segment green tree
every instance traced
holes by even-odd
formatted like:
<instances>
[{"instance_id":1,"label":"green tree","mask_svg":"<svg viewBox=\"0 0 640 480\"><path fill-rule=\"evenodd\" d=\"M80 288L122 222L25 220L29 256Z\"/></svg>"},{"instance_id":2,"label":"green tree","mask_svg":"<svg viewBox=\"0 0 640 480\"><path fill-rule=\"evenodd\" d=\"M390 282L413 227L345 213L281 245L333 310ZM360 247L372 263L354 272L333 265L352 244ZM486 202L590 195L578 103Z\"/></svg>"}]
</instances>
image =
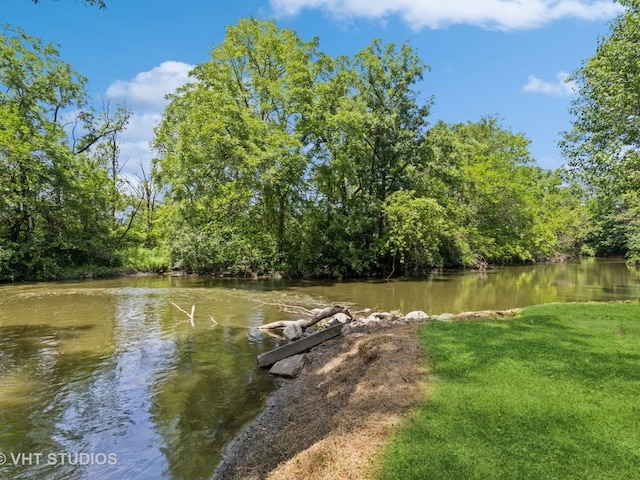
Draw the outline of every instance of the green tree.
<instances>
[{"instance_id":1,"label":"green tree","mask_svg":"<svg viewBox=\"0 0 640 480\"><path fill-rule=\"evenodd\" d=\"M384 44L377 40L352 58L325 59L320 65L325 70L314 90L314 106L310 113L312 149L313 179L317 188L319 212L311 217L319 221L310 229L324 234L317 237L317 251L323 251L325 259L333 259L333 265L324 264L324 268L335 274L359 274L379 268L377 254L386 231L385 204L388 197L397 190L411 187L411 172L421 165L423 160L423 140L432 99L423 100L413 86L422 79L427 67L409 45Z\"/></svg>"},{"instance_id":2,"label":"green tree","mask_svg":"<svg viewBox=\"0 0 640 480\"><path fill-rule=\"evenodd\" d=\"M390 195L385 201L384 210L387 225L383 252L391 254L393 259L392 272L395 272L396 258L405 274L420 272L433 267L442 265L443 261L440 253L444 230L446 225L444 208L433 198L416 197L414 191L398 190Z\"/></svg>"},{"instance_id":3,"label":"green tree","mask_svg":"<svg viewBox=\"0 0 640 480\"><path fill-rule=\"evenodd\" d=\"M595 255L610 256L627 256L629 263L640 263L640 200L638 192L630 191L617 195L596 195L589 199L588 205L591 216L591 220L586 230L585 241Z\"/></svg>"},{"instance_id":4,"label":"green tree","mask_svg":"<svg viewBox=\"0 0 640 480\"><path fill-rule=\"evenodd\" d=\"M572 172L588 185L596 198L590 203L595 222L591 242L596 251L624 253L632 249L632 240L640 236L640 229L636 222L620 222L623 218L632 217L637 209L634 198L640 190L640 124L639 120L640 96L640 3L636 0L620 0L626 10L611 23L609 36L600 39L596 53L574 72L572 80L576 82L579 95L572 105L574 119L571 131L564 133L561 145ZM607 206L611 207L609 211L602 210Z\"/></svg>"},{"instance_id":5,"label":"green tree","mask_svg":"<svg viewBox=\"0 0 640 480\"><path fill-rule=\"evenodd\" d=\"M174 214L176 238L185 241L173 241L179 263L190 269L234 269L254 271L267 268L270 260L281 258L290 247L305 178L306 164L303 135L297 127L307 108L308 90L313 83L311 63L316 54L316 41L304 42L292 31L278 28L274 22L248 18L229 28L222 43L213 50L210 61L196 67L192 73L194 80L172 97L156 136L155 144L160 154L158 182L167 189L169 204ZM199 244L206 247L194 256L186 254L195 236L204 235L208 238ZM210 261L193 263L194 259L209 256ZM227 255L219 255L222 249Z\"/></svg>"},{"instance_id":6,"label":"green tree","mask_svg":"<svg viewBox=\"0 0 640 480\"><path fill-rule=\"evenodd\" d=\"M582 237L583 210L572 185L566 188L558 174L548 175L533 163L525 135L512 133L491 116L475 123L448 125L441 121L430 127L427 120L433 100L415 90L428 68L409 45L386 44L376 41L352 57L330 57L320 52L317 38L305 43L293 31L278 28L274 22L248 18L228 28L223 42L212 51L210 60L192 70L193 81L171 96L155 138L158 157L154 179L166 192L162 214L176 265L190 270L253 273L272 269L294 274L348 276L372 273L415 272L438 265L469 265L531 261L575 250Z\"/></svg>"},{"instance_id":7,"label":"green tree","mask_svg":"<svg viewBox=\"0 0 640 480\"><path fill-rule=\"evenodd\" d=\"M573 103L571 111L575 117L571 131L565 133L561 144L571 167L579 171L589 182L618 190L632 189L637 190L640 186L639 179L636 173L640 164L639 150L640 144L640 124L637 119L640 108L639 82L640 66L637 60L640 56L640 2L633 0L621 0L626 10L612 22L610 35L600 40L595 55L583 63L582 67L575 71L571 78L577 85L579 95Z\"/></svg>"},{"instance_id":8,"label":"green tree","mask_svg":"<svg viewBox=\"0 0 640 480\"><path fill-rule=\"evenodd\" d=\"M535 166L528 149L529 140L522 134L515 134L501 125L495 117L486 117L477 122L449 125L439 122L429 132L426 138L428 157L426 174L420 175L422 195L434 198L446 211L446 223L442 229L441 256L448 264L479 265L485 263L509 263L548 258L560 253L573 252L581 238L579 232L584 220L584 209L578 209L581 198L573 199L576 192L563 186L559 174L551 174Z\"/></svg>"},{"instance_id":9,"label":"green tree","mask_svg":"<svg viewBox=\"0 0 640 480\"><path fill-rule=\"evenodd\" d=\"M2 250L11 254L7 261L14 277L54 276L59 268L86 263L108 261L110 248L105 248L109 238L103 213L109 210L108 197L104 196L106 177L103 170L97 168L89 152L106 134L122 129L126 121L122 115L97 117L86 104L84 89L86 80L60 59L58 48L6 25L0 35L0 167L0 239ZM76 137L68 132L82 132Z\"/></svg>"}]
</instances>

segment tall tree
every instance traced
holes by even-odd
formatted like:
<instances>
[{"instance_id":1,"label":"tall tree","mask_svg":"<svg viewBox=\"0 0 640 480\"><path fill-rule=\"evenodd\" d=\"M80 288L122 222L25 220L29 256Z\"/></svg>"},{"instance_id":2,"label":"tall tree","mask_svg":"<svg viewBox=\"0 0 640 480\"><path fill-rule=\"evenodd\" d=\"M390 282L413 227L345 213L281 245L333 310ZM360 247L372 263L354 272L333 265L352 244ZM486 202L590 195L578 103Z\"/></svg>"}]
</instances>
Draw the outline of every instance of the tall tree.
<instances>
[{"instance_id":1,"label":"tall tree","mask_svg":"<svg viewBox=\"0 0 640 480\"><path fill-rule=\"evenodd\" d=\"M559 242L560 229L572 222L550 224L554 215L541 216L543 203L556 213L563 212L566 191L549 179L545 190L537 185L545 178L530 157L526 136L504 129L494 117L452 127L441 122L430 128L428 122L432 101L415 89L428 68L409 45L383 44L377 40L352 57L330 57L319 52L317 39L305 43L292 31L278 28L273 22L249 18L229 27L222 43L213 50L210 60L192 70L193 81L173 95L155 135L158 154L156 180L166 190L164 216L170 220L169 239L177 265L196 271L256 272L274 268L292 274L345 276L369 273L414 272L446 263L472 265L482 261L501 262L527 261L553 254L574 238Z\"/></svg>"},{"instance_id":2,"label":"tall tree","mask_svg":"<svg viewBox=\"0 0 640 480\"><path fill-rule=\"evenodd\" d=\"M640 66L637 60L640 56L640 3L636 0L620 0L627 9L611 23L611 35L600 40L595 55L584 62L571 78L577 83L579 96L573 103L571 111L575 117L572 130L565 134L561 145L571 167L578 170L591 182L620 190L640 188L640 178L636 174L640 165Z\"/></svg>"},{"instance_id":3,"label":"tall tree","mask_svg":"<svg viewBox=\"0 0 640 480\"><path fill-rule=\"evenodd\" d=\"M640 2L636 0L619 0L626 10L611 23L609 36L600 39L595 55L585 61L572 77L578 87L578 96L571 108L574 118L572 130L564 134L561 145L572 172L592 187L593 193L601 199L590 204L598 207L594 212L596 217L610 222L614 219L622 219L632 215L632 211L624 212L636 202L622 201L623 197L627 199L634 198L640 189L640 89ZM620 238L640 238L640 229L626 222L620 228L628 232ZM635 258L640 258L640 250L636 240L623 247ZM607 204L613 209L605 215L601 208ZM627 230L634 228L636 233Z\"/></svg>"},{"instance_id":4,"label":"tall tree","mask_svg":"<svg viewBox=\"0 0 640 480\"><path fill-rule=\"evenodd\" d=\"M107 133L122 129L126 120L122 115L96 117L85 101L85 79L59 58L59 52L55 46L28 35L19 29L6 26L0 35L0 157L0 240L3 250L11 251L15 269L30 275L45 274L58 266L90 261L93 254L101 258L107 250L101 242L106 241L102 227L104 176L102 171L94 168L89 152ZM77 125L78 135L74 137L72 125Z\"/></svg>"},{"instance_id":5,"label":"tall tree","mask_svg":"<svg viewBox=\"0 0 640 480\"><path fill-rule=\"evenodd\" d=\"M409 45L383 44L377 40L351 58L325 59L320 65L325 69L314 91L315 99L311 122L313 129L309 138L313 140L312 156L314 167L313 174L320 198L320 206L324 213L314 230L324 229L329 237L320 237L317 251L325 251L325 257L335 259L339 265L334 268L343 273L360 273L377 268L377 254L386 231L385 202L392 193L402 188L410 188L409 173L423 162L423 140L432 99L423 100L414 88L428 68Z\"/></svg>"},{"instance_id":6,"label":"tall tree","mask_svg":"<svg viewBox=\"0 0 640 480\"><path fill-rule=\"evenodd\" d=\"M495 117L487 117L479 121L453 125L437 124L427 134L428 168L429 176L420 176L423 180L422 193L436 199L446 212L444 225L441 229L441 254L446 263L473 265L519 262L549 257L557 253L574 248L573 238L578 234L571 230L571 239L560 239L572 223L565 219L577 202L567 202L568 190L561 189L559 177L548 178L543 170L534 165L528 149L529 140L522 134L514 133L500 124Z\"/></svg>"},{"instance_id":7,"label":"tall tree","mask_svg":"<svg viewBox=\"0 0 640 480\"><path fill-rule=\"evenodd\" d=\"M180 220L181 232L207 232L209 243L215 251L221 242L229 246L228 253L249 268L259 268L260 258L275 257L283 254L291 240L290 225L294 223L306 169L303 138L297 124L307 108L308 90L313 83L311 63L316 54L316 40L304 42L292 31L278 28L274 22L248 18L228 27L224 41L212 51L210 61L196 67L192 73L194 80L172 97L156 136L156 145L160 154L160 181L168 190L171 203ZM205 268L224 268L224 265L201 265ZM217 255L209 255L214 263Z\"/></svg>"}]
</instances>

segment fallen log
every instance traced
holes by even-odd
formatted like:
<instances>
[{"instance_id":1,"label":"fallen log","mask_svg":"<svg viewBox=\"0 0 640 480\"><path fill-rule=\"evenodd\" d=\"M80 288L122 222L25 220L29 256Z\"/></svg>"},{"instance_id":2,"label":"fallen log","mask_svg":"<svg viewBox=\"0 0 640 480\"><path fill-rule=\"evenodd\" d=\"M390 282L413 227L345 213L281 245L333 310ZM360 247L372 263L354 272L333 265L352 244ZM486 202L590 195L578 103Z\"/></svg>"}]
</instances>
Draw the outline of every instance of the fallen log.
<instances>
[{"instance_id":1,"label":"fallen log","mask_svg":"<svg viewBox=\"0 0 640 480\"><path fill-rule=\"evenodd\" d=\"M258 365L263 368L272 365L278 361L296 354L301 353L331 338L333 338L341 334L343 325L336 325L303 338L289 343L283 346L257 356Z\"/></svg>"},{"instance_id":2,"label":"fallen log","mask_svg":"<svg viewBox=\"0 0 640 480\"><path fill-rule=\"evenodd\" d=\"M352 317L347 308L337 304L335 304L321 310L308 319L288 321L278 321L256 327L259 329L263 329L285 328L290 325L294 324L298 326L303 330L315 324L324 319L332 316L338 313L344 313L350 317L351 319Z\"/></svg>"}]
</instances>

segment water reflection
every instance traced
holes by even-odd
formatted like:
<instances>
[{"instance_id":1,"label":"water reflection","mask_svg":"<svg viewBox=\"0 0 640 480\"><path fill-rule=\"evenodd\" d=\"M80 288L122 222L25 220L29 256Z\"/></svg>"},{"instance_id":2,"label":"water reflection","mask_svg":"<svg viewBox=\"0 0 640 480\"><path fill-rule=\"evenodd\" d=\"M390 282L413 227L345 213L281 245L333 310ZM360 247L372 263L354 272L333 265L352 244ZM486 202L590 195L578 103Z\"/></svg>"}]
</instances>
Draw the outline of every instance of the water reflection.
<instances>
[{"instance_id":1,"label":"water reflection","mask_svg":"<svg viewBox=\"0 0 640 480\"><path fill-rule=\"evenodd\" d=\"M403 279L391 281L375 280L364 282L332 282L328 283L304 282L300 285L308 295L338 302L353 303L359 307L374 307L384 310L398 310L404 313L418 308L434 315L445 312L458 313L466 311L492 309L507 309L536 304L556 302L597 301L636 298L640 297L640 271L626 268L624 261L620 259L604 260L592 258L577 262L523 266L500 267L483 272L473 271L438 271L423 279Z\"/></svg>"},{"instance_id":2,"label":"water reflection","mask_svg":"<svg viewBox=\"0 0 640 480\"><path fill-rule=\"evenodd\" d=\"M214 302L206 289L151 287L145 282L138 286L122 286L123 280L72 284L44 284L0 288L0 450L8 459L0 468L0 478L33 479L76 478L99 479L124 478L208 478L213 473L221 449L234 433L260 409L265 395L275 387L275 380L257 368L254 355L273 346L270 340L249 336L247 327L233 326L244 315L244 325L261 324L266 315L247 300L232 302L226 291L214 296L222 301ZM204 315L194 329L169 302L175 300L187 305L191 302L206 311L215 304L219 326L214 328ZM104 464L110 453L117 457L117 465ZM226 311L221 305L234 306Z\"/></svg>"},{"instance_id":3,"label":"water reflection","mask_svg":"<svg viewBox=\"0 0 640 480\"><path fill-rule=\"evenodd\" d=\"M9 285L0 287L0 452L8 458L0 468L0 478L31 479L109 479L113 478L184 479L210 478L223 446L259 411L267 394L275 388L276 381L256 366L255 356L277 345L253 327L282 318L282 314L264 302L276 301L313 307L333 302L405 312L419 308L434 313L511 308L537 303L636 298L640 296L640 273L626 268L623 262L590 260L574 263L501 268L485 272L442 271L420 280L333 282L269 280L255 281L162 277L133 278L74 283ZM172 302L187 310L196 305L196 325L194 329ZM97 454L116 454L117 465L95 462ZM92 462L82 462L79 453L94 454Z\"/></svg>"}]
</instances>

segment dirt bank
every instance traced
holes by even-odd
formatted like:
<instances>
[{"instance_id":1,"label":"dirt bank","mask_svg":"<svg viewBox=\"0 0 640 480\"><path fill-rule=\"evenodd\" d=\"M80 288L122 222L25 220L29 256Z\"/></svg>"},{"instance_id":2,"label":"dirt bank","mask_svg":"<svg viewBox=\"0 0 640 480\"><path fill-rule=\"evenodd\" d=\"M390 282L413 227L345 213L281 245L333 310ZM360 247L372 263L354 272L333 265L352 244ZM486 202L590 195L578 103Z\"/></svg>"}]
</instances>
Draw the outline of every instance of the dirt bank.
<instances>
[{"instance_id":1,"label":"dirt bank","mask_svg":"<svg viewBox=\"0 0 640 480\"><path fill-rule=\"evenodd\" d=\"M300 377L288 381L269 398L264 411L227 449L214 475L214 480L301 479L364 479L373 466L372 462L385 440L402 419L424 396L424 391L428 384L423 353L418 343L418 323L397 326L364 326L354 329L350 334L327 341L307 354L307 363Z\"/></svg>"}]
</instances>

